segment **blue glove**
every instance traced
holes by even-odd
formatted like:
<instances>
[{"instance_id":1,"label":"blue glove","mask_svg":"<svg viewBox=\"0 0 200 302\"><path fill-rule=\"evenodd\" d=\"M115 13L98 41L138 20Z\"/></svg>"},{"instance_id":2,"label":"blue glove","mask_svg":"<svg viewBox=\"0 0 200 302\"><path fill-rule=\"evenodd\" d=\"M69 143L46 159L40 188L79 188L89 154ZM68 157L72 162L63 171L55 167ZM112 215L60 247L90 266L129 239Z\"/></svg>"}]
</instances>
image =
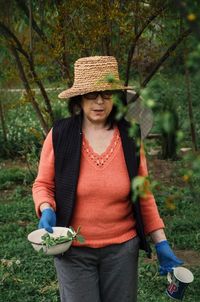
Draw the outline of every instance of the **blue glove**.
<instances>
[{"instance_id":1,"label":"blue glove","mask_svg":"<svg viewBox=\"0 0 200 302\"><path fill-rule=\"evenodd\" d=\"M160 265L159 270L160 275L166 275L167 273L172 271L173 267L175 267L183 264L183 262L182 260L177 258L170 247L168 242L167 239L156 244L155 245L156 250L158 259Z\"/></svg>"},{"instance_id":2,"label":"blue glove","mask_svg":"<svg viewBox=\"0 0 200 302\"><path fill-rule=\"evenodd\" d=\"M42 215L40 219L38 227L39 229L41 228L45 228L46 231L50 233L54 233L53 232L52 226L53 228L56 224L56 215L53 209L51 208L47 208L42 211Z\"/></svg>"}]
</instances>

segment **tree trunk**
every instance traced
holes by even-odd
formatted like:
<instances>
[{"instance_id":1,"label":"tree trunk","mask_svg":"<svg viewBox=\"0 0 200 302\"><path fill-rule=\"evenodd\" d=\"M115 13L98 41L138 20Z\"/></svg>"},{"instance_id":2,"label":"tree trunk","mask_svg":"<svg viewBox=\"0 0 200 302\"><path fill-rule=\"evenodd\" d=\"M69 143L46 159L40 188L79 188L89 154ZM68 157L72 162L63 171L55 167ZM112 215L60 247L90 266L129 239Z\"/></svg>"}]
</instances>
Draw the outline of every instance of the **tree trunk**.
<instances>
[{"instance_id":1,"label":"tree trunk","mask_svg":"<svg viewBox=\"0 0 200 302\"><path fill-rule=\"evenodd\" d=\"M135 36L138 36L139 30L139 0L137 0L135 6L136 4L135 19L135 24L134 26ZM142 81L142 77L139 61L138 61L136 66L139 78L139 84L141 87ZM140 52L140 50L139 43L138 43L135 49L136 53L137 51L137 56L139 56Z\"/></svg>"},{"instance_id":2,"label":"tree trunk","mask_svg":"<svg viewBox=\"0 0 200 302\"><path fill-rule=\"evenodd\" d=\"M32 5L31 0L29 0L29 33L30 49L30 57L33 62L33 39L32 24L32 17L33 19L32 10Z\"/></svg>"},{"instance_id":3,"label":"tree trunk","mask_svg":"<svg viewBox=\"0 0 200 302\"><path fill-rule=\"evenodd\" d=\"M12 52L17 64L20 78L21 78L23 84L26 92L31 102L37 116L40 122L42 128L45 135L48 133L49 129L49 128L43 117L38 105L34 97L28 81L25 74L23 66L16 49L13 45L10 46L11 52Z\"/></svg>"},{"instance_id":4,"label":"tree trunk","mask_svg":"<svg viewBox=\"0 0 200 302\"><path fill-rule=\"evenodd\" d=\"M34 79L34 80L38 86L40 90L44 100L47 110L48 113L50 117L51 121L52 125L54 121L54 115L52 109L51 104L45 89L41 81L38 77L35 71L34 64L32 60L30 59L32 58L28 59L28 61L32 75Z\"/></svg>"},{"instance_id":5,"label":"tree trunk","mask_svg":"<svg viewBox=\"0 0 200 302\"><path fill-rule=\"evenodd\" d=\"M189 70L186 63L186 59L187 57L186 52L185 50L184 60L185 76L185 80L187 95L188 111L190 123L191 137L192 138L193 150L196 151L198 150L196 137L195 124L193 113L192 101L191 88L190 75Z\"/></svg>"},{"instance_id":6,"label":"tree trunk","mask_svg":"<svg viewBox=\"0 0 200 302\"><path fill-rule=\"evenodd\" d=\"M31 0L29 0L29 31L30 49L30 53L28 57L27 55L27 60L28 60L31 72L36 83L40 89L42 95L44 99L46 105L47 111L50 117L51 121L52 125L54 121L54 119L53 112L51 106L50 101L44 88L42 83L39 79L35 71L34 63L34 59L33 54L34 54L33 45L33 34L32 25L33 21L32 6Z\"/></svg>"},{"instance_id":7,"label":"tree trunk","mask_svg":"<svg viewBox=\"0 0 200 302\"><path fill-rule=\"evenodd\" d=\"M65 25L65 21L67 18L66 14L66 10L63 7L63 1L61 0L56 0L55 3L58 13L58 19L60 30L59 34L60 34L61 39L59 43L61 43L61 45L62 53L60 57L61 65L61 71L63 79L68 80L68 84L71 85L72 83L72 79L70 73L70 68L69 64L67 60L66 42Z\"/></svg>"},{"instance_id":8,"label":"tree trunk","mask_svg":"<svg viewBox=\"0 0 200 302\"><path fill-rule=\"evenodd\" d=\"M7 143L7 132L5 123L4 114L3 105L0 99L0 118L2 126L3 134L4 142Z\"/></svg>"},{"instance_id":9,"label":"tree trunk","mask_svg":"<svg viewBox=\"0 0 200 302\"><path fill-rule=\"evenodd\" d=\"M176 123L176 128L175 126L172 132L161 131L161 138L162 144L161 142L162 148L162 159L169 159L176 160L177 158L177 142L176 133L178 129L178 118L176 114L173 115Z\"/></svg>"},{"instance_id":10,"label":"tree trunk","mask_svg":"<svg viewBox=\"0 0 200 302\"><path fill-rule=\"evenodd\" d=\"M109 4L104 1L102 1L102 6L103 18L103 22L106 26L106 31L107 31L105 35L102 39L102 45L104 46L105 52L104 50L105 55L110 56L111 54L111 44L110 46L111 41L110 37L111 31L111 21L109 21L107 15L107 11L110 9Z\"/></svg>"}]
</instances>

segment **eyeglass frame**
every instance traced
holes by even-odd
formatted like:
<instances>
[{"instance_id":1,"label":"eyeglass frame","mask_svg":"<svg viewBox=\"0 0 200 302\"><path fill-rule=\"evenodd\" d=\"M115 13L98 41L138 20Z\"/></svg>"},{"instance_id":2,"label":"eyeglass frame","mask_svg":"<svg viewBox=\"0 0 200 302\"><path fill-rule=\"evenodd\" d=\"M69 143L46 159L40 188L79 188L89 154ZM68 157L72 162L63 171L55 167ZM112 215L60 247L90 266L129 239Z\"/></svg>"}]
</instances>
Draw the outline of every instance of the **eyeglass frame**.
<instances>
[{"instance_id":1,"label":"eyeglass frame","mask_svg":"<svg viewBox=\"0 0 200 302\"><path fill-rule=\"evenodd\" d=\"M106 100L110 100L112 97L114 93L117 93L114 91L107 90L105 91L98 91L90 92L88 93L83 95L83 97L89 100L96 100L99 95L104 99Z\"/></svg>"}]
</instances>

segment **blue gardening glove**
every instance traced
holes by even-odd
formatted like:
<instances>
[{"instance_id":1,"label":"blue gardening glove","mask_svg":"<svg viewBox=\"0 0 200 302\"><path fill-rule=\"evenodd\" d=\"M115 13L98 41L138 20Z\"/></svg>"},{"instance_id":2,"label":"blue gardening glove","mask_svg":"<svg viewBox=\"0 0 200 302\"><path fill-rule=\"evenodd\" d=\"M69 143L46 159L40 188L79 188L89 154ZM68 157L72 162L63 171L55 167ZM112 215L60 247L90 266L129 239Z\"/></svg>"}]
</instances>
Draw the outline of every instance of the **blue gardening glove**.
<instances>
[{"instance_id":1,"label":"blue gardening glove","mask_svg":"<svg viewBox=\"0 0 200 302\"><path fill-rule=\"evenodd\" d=\"M170 247L168 242L167 239L156 244L155 245L156 250L158 259L160 265L159 270L160 275L166 275L167 273L172 271L173 267L175 267L183 264L183 262L182 260L177 258Z\"/></svg>"},{"instance_id":2,"label":"blue gardening glove","mask_svg":"<svg viewBox=\"0 0 200 302\"><path fill-rule=\"evenodd\" d=\"M39 229L41 228L45 228L46 231L50 233L54 233L53 232L52 226L53 228L56 224L56 215L53 209L51 208L47 208L42 211L42 215L40 219L38 227Z\"/></svg>"}]
</instances>

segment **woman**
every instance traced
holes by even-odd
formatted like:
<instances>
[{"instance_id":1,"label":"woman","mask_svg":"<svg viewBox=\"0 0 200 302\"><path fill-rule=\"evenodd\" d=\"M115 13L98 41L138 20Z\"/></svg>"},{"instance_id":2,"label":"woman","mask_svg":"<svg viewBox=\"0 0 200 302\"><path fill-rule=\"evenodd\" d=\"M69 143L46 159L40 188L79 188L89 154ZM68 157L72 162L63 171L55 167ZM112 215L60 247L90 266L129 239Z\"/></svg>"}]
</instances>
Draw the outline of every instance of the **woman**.
<instances>
[{"instance_id":1,"label":"woman","mask_svg":"<svg viewBox=\"0 0 200 302\"><path fill-rule=\"evenodd\" d=\"M136 142L128 135L129 124L123 119L116 121L116 106L113 101L113 96L117 93L124 101L122 92L129 88L123 86L119 79L117 62L114 57L106 56L80 58L75 64L75 76L73 86L60 94L59 98L70 98L69 107L72 117L58 121L48 135L44 143L41 156L38 175L33 186L33 196L37 214L40 219L39 226L52 233L52 226L72 226L75 230L81 225L81 232L85 239L84 245L74 241L72 246L66 253L55 257L55 266L57 271L61 300L63 302L133 302L137 300L137 271L139 246L144 249L150 255L150 250L144 235L150 235L155 245L160 265L160 273L165 274L175 266L183 263L176 257L170 248L163 229L164 225L159 215L153 195L149 191L144 198L140 198L133 204L131 200L131 180L138 175L147 176L147 169L145 157L142 147L138 155Z\"/></svg>"}]
</instances>

